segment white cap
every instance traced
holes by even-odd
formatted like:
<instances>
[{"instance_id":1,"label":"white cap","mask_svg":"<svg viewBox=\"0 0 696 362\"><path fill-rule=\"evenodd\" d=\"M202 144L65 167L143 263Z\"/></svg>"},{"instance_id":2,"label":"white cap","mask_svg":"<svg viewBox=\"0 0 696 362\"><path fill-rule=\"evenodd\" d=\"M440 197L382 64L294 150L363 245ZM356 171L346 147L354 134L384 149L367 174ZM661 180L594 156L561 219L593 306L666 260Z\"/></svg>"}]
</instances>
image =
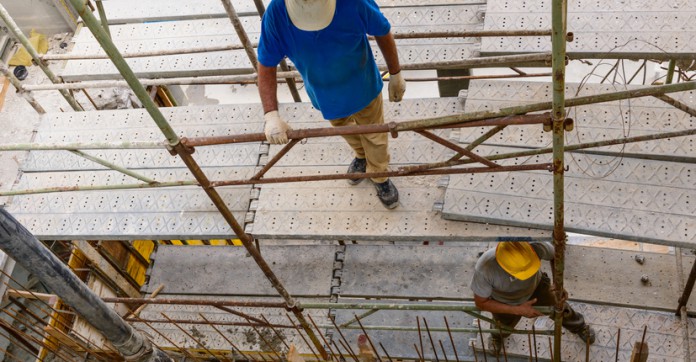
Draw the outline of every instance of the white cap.
<instances>
[{"instance_id":1,"label":"white cap","mask_svg":"<svg viewBox=\"0 0 696 362\"><path fill-rule=\"evenodd\" d=\"M298 28L305 31L317 31L326 28L331 22L334 16L336 5L336 0L285 0L286 7L291 21Z\"/></svg>"}]
</instances>

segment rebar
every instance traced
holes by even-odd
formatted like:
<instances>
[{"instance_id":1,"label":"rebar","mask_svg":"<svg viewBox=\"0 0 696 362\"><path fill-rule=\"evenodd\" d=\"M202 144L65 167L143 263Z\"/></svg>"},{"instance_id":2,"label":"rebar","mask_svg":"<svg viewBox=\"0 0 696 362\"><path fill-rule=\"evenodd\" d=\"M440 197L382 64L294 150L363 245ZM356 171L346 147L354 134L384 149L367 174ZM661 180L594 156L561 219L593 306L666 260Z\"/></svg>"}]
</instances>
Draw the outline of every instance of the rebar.
<instances>
[{"instance_id":1,"label":"rebar","mask_svg":"<svg viewBox=\"0 0 696 362\"><path fill-rule=\"evenodd\" d=\"M364 334L366 338L369 343L372 350L375 354L376 357L379 362L383 362L369 335L367 332L359 319L357 319L357 315L355 315L356 320Z\"/></svg>"},{"instance_id":2,"label":"rebar","mask_svg":"<svg viewBox=\"0 0 696 362\"><path fill-rule=\"evenodd\" d=\"M481 324L479 319L475 320L477 321L478 330L481 343L481 347L483 352L484 360L485 361L487 362L486 351L485 344L483 336L483 332L481 328Z\"/></svg>"},{"instance_id":3,"label":"rebar","mask_svg":"<svg viewBox=\"0 0 696 362\"><path fill-rule=\"evenodd\" d=\"M323 332L322 334L320 329L314 321L311 315L312 314L308 314L308 317L310 321L319 334L324 343L328 348L331 354L331 358L337 359L331 347L325 338ZM339 362L341 361L336 361Z\"/></svg>"},{"instance_id":4,"label":"rebar","mask_svg":"<svg viewBox=\"0 0 696 362\"><path fill-rule=\"evenodd\" d=\"M354 352L350 346L350 344L341 330L333 318L329 318L334 327L339 334L339 335L343 342L345 342L345 343L348 348L348 352L351 356L355 356Z\"/></svg>"},{"instance_id":5,"label":"rebar","mask_svg":"<svg viewBox=\"0 0 696 362\"><path fill-rule=\"evenodd\" d=\"M9 280L10 280L31 294L38 303L48 307L50 311L57 314L61 312L39 297L38 295L27 288L5 271L0 268L0 272ZM92 343L87 337L78 332L73 330L72 333L77 336L80 344L86 349L92 349ZM59 318L53 318L51 313L40 306L37 306L40 312L44 313L48 318L52 318L56 323L60 324L63 328L69 329L72 328ZM107 354L110 353L118 353L110 347L105 347L109 350L94 345L93 347L98 349L103 353ZM3 282L6 287L10 287L9 283ZM61 334L65 335L65 333L59 329L57 329ZM88 347L84 347L85 343Z\"/></svg>"},{"instance_id":6,"label":"rebar","mask_svg":"<svg viewBox=\"0 0 696 362\"><path fill-rule=\"evenodd\" d=\"M58 349L53 347L48 343L33 337L29 333L25 332L25 334L33 340L37 344L43 348L48 350L56 356L65 361L68 362L75 356L79 356L81 354L69 345L62 345L63 348L67 350L67 356L65 356L61 353L58 352ZM46 331L38 330L33 326L19 318L19 312L14 309L10 310L15 313L14 315L10 314L8 310L4 309L2 310L13 319L25 326L27 330L30 330L37 335L46 338ZM104 360L98 357L93 351L86 349L85 351L86 355L91 355L99 359Z\"/></svg>"},{"instance_id":7,"label":"rebar","mask_svg":"<svg viewBox=\"0 0 696 362\"><path fill-rule=\"evenodd\" d=\"M350 347L350 344L346 344L343 340L339 340L339 342L341 345L347 352L355 362L360 362L358 358L354 353L349 350L353 349Z\"/></svg>"},{"instance_id":8,"label":"rebar","mask_svg":"<svg viewBox=\"0 0 696 362\"><path fill-rule=\"evenodd\" d=\"M618 362L619 354L620 340L621 332L621 328L618 328L617 337L616 347L615 354L615 362Z\"/></svg>"},{"instance_id":9,"label":"rebar","mask_svg":"<svg viewBox=\"0 0 696 362\"><path fill-rule=\"evenodd\" d=\"M423 344L422 333L420 325L420 319L417 315L416 319L417 323L417 327L420 345L421 350L423 354L421 360L421 362L423 362L424 361L425 353Z\"/></svg>"},{"instance_id":10,"label":"rebar","mask_svg":"<svg viewBox=\"0 0 696 362\"><path fill-rule=\"evenodd\" d=\"M183 328L177 323L167 316L164 312L159 313L171 324L173 325L188 337L192 339L196 344L202 348L209 354L214 358L217 359L216 355L211 351L200 341L190 333ZM230 361L225 356L224 359Z\"/></svg>"},{"instance_id":11,"label":"rebar","mask_svg":"<svg viewBox=\"0 0 696 362\"><path fill-rule=\"evenodd\" d=\"M248 356L238 348L236 346L229 338L212 323L201 313L199 313L199 316L209 325L219 334L220 334L225 341L230 344L231 347L244 358L250 361L255 361L254 359L249 356Z\"/></svg>"},{"instance_id":12,"label":"rebar","mask_svg":"<svg viewBox=\"0 0 696 362\"><path fill-rule=\"evenodd\" d=\"M443 344L441 340L438 340L438 342L442 351L445 361L445 362L449 362L448 357L447 359L447 354Z\"/></svg>"},{"instance_id":13,"label":"rebar","mask_svg":"<svg viewBox=\"0 0 696 362\"><path fill-rule=\"evenodd\" d=\"M417 345L415 344L413 345L416 352L418 356L419 360L419 361L423 362L424 360L424 358L420 351L418 349Z\"/></svg>"},{"instance_id":14,"label":"rebar","mask_svg":"<svg viewBox=\"0 0 696 362\"><path fill-rule=\"evenodd\" d=\"M446 316L443 316L444 320L448 334L450 341L452 345L453 351L455 356L456 362L460 362L456 347L451 331L448 321Z\"/></svg>"},{"instance_id":15,"label":"rebar","mask_svg":"<svg viewBox=\"0 0 696 362\"><path fill-rule=\"evenodd\" d=\"M390 362L394 362L393 361L386 349L382 344L381 342L378 343L382 349L384 353L387 357Z\"/></svg>"},{"instance_id":16,"label":"rebar","mask_svg":"<svg viewBox=\"0 0 696 362\"><path fill-rule=\"evenodd\" d=\"M79 356L79 354L71 348L66 348L74 355L66 357L61 354L55 349L49 346L27 332L23 331L8 324L3 320L2 324L0 326L5 329L9 333L10 331L6 328L11 328L13 332L12 333L22 337L27 344L29 341L43 348L47 349L58 358L64 361L69 362L73 356ZM3 312L9 316L14 320L22 325L27 329L38 335L43 335L43 333L37 332L35 329L25 322L18 318L19 315L11 314L7 309L3 308ZM39 351L37 348L37 355Z\"/></svg>"},{"instance_id":17,"label":"rebar","mask_svg":"<svg viewBox=\"0 0 696 362\"><path fill-rule=\"evenodd\" d=\"M433 352L435 357L435 361L438 362L439 362L439 358L436 347L433 340L427 321L424 317L423 319L424 325L430 341ZM424 352L423 352L424 354L426 353Z\"/></svg>"},{"instance_id":18,"label":"rebar","mask_svg":"<svg viewBox=\"0 0 696 362\"><path fill-rule=\"evenodd\" d=\"M192 359L192 360L197 361L198 359L190 353L189 354L188 350L179 346L169 338L163 333L153 327L150 323L140 319L140 318L136 317L136 318L139 322L144 324L150 328L151 330L159 335L172 345L175 348L185 355Z\"/></svg>"},{"instance_id":19,"label":"rebar","mask_svg":"<svg viewBox=\"0 0 696 362\"><path fill-rule=\"evenodd\" d=\"M637 361L641 361L642 359L642 355L645 344L645 339L647 331L647 325L645 325L644 328L641 339L639 351L636 359Z\"/></svg>"},{"instance_id":20,"label":"rebar","mask_svg":"<svg viewBox=\"0 0 696 362\"><path fill-rule=\"evenodd\" d=\"M285 346L289 351L290 347L285 340L285 338L281 335L278 332L274 327L266 318L263 314L260 314L260 316L263 320L274 333L278 338Z\"/></svg>"},{"instance_id":21,"label":"rebar","mask_svg":"<svg viewBox=\"0 0 696 362\"><path fill-rule=\"evenodd\" d=\"M289 314L285 314L290 323L307 346L316 359L318 360L320 359L312 347L312 346L306 339L299 328L296 326Z\"/></svg>"}]
</instances>

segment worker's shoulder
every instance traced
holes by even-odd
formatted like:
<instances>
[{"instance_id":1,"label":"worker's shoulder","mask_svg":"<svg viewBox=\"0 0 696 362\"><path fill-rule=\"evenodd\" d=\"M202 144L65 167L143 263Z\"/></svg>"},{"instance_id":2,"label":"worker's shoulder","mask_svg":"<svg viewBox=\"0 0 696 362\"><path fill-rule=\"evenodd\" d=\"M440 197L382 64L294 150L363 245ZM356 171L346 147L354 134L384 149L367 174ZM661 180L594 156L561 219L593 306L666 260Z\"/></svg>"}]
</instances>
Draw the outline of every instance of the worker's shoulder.
<instances>
[{"instance_id":1,"label":"worker's shoulder","mask_svg":"<svg viewBox=\"0 0 696 362\"><path fill-rule=\"evenodd\" d=\"M475 266L475 271L482 271L490 269L494 264L497 265L497 262L495 258L495 248L493 248L488 250L481 254Z\"/></svg>"}]
</instances>

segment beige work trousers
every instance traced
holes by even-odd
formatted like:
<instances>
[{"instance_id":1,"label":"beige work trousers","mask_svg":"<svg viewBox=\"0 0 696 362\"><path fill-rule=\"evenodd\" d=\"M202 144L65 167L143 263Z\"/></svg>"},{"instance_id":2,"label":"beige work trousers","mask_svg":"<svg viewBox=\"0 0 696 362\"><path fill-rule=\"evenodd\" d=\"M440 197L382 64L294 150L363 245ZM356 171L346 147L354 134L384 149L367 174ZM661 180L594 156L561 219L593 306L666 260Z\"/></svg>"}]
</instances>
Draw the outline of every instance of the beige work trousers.
<instances>
[{"instance_id":1,"label":"beige work trousers","mask_svg":"<svg viewBox=\"0 0 696 362\"><path fill-rule=\"evenodd\" d=\"M388 133L374 133L376 134L352 135L348 135L342 136L354 151L356 158L363 158L367 160L366 172L383 172L388 171L388 166L390 159L388 148ZM355 125L378 125L384 123L383 108L383 101L380 93L373 101L360 111L350 116L333 120L329 120L333 127L337 127ZM379 183L385 182L388 178L384 177L382 178L373 178L372 182Z\"/></svg>"}]
</instances>

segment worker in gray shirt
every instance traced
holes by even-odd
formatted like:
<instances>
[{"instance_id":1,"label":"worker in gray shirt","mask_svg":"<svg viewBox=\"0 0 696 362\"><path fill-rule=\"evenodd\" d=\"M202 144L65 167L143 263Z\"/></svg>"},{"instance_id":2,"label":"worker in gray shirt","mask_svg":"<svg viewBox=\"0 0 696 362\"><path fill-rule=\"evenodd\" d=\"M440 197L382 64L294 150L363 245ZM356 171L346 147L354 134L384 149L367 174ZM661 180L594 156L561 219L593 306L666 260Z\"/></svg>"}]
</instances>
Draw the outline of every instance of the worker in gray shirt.
<instances>
[{"instance_id":1,"label":"worker in gray shirt","mask_svg":"<svg viewBox=\"0 0 696 362\"><path fill-rule=\"evenodd\" d=\"M533 318L544 315L532 307L536 306L554 306L556 301L548 275L540 271L540 259L552 260L554 256L554 246L548 242L500 242L496 248L484 252L477 262L470 286L474 294L475 305L481 310L492 313L493 319L502 325L513 329L522 317ZM594 343L595 333L591 327L586 324L582 315L565 303L562 327L577 335L585 342ZM509 332L502 331L501 333L493 333L489 338L489 351L496 356L502 347L503 339L509 336ZM496 325L491 327L497 329Z\"/></svg>"}]
</instances>

